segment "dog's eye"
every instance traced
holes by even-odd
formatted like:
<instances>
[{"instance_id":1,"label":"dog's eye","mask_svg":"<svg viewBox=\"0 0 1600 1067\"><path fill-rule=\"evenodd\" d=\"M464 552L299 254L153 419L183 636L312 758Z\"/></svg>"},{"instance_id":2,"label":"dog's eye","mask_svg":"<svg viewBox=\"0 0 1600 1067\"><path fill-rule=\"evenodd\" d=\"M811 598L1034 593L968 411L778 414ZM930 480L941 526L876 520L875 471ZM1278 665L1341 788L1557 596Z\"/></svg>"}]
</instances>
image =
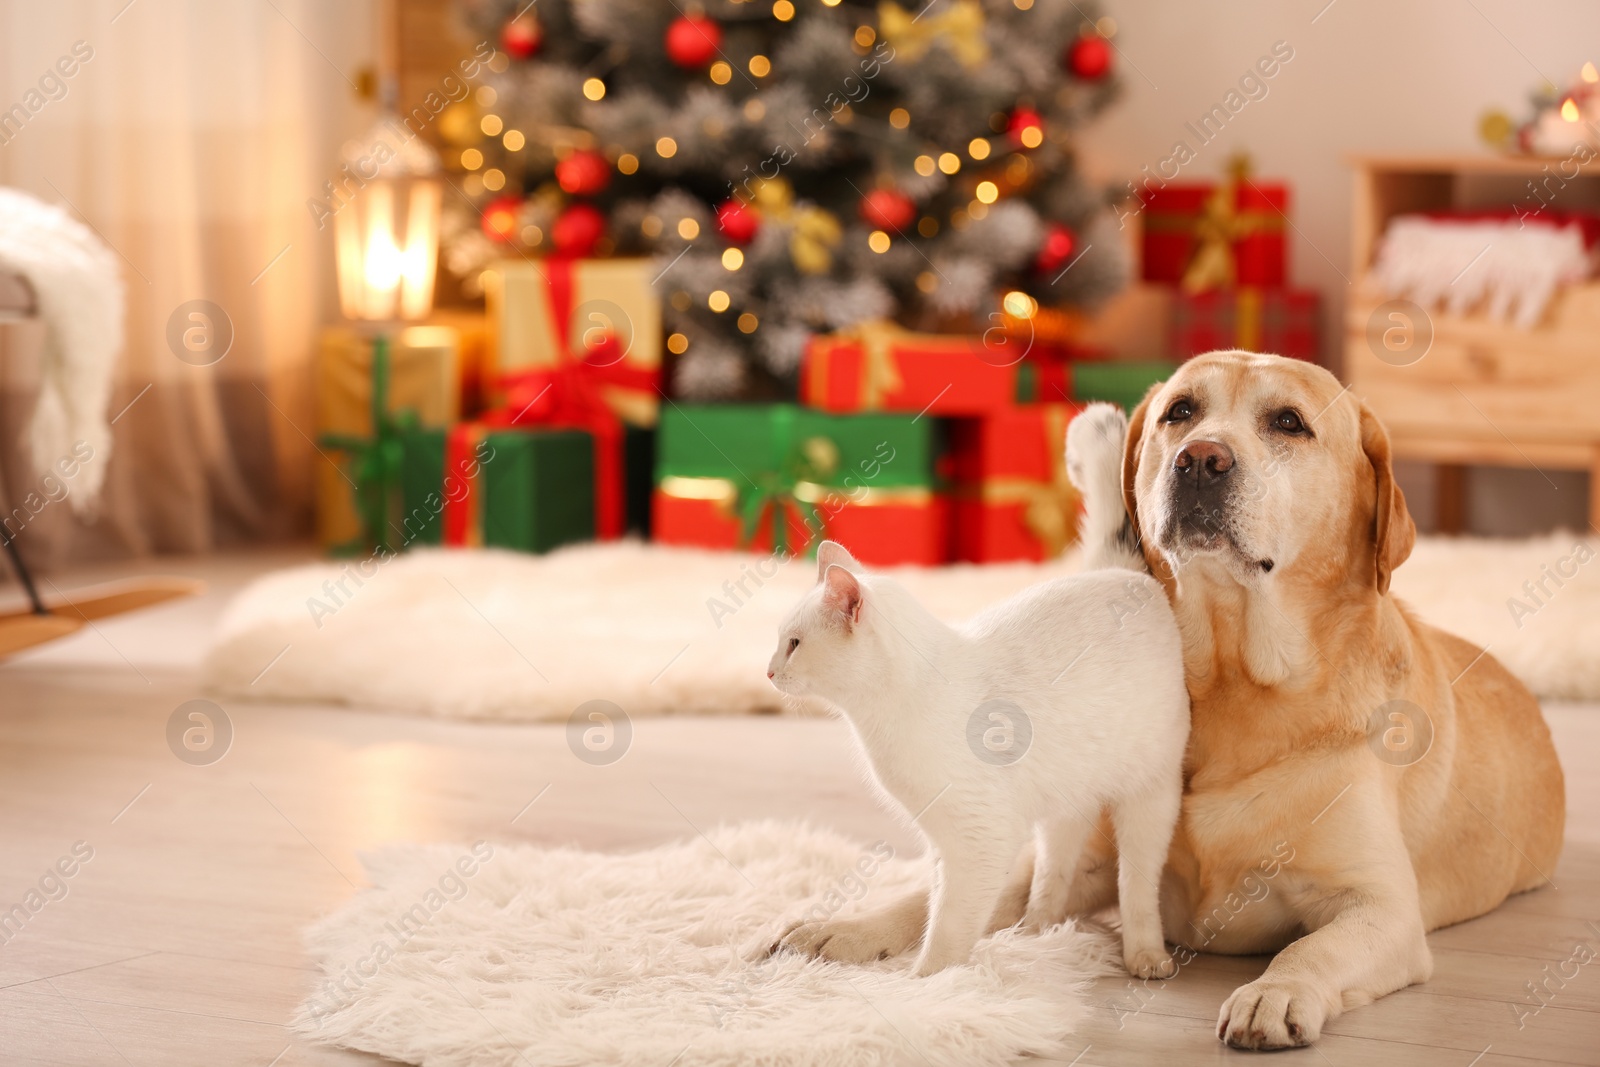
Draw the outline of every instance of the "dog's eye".
<instances>
[{"instance_id":1,"label":"dog's eye","mask_svg":"<svg viewBox=\"0 0 1600 1067\"><path fill-rule=\"evenodd\" d=\"M791 656L798 647L800 643L800 639L797 637L792 637L789 642L788 647L788 654Z\"/></svg>"},{"instance_id":2,"label":"dog's eye","mask_svg":"<svg viewBox=\"0 0 1600 1067\"><path fill-rule=\"evenodd\" d=\"M1191 418L1193 414L1192 403L1187 399L1179 399L1170 406L1163 418L1163 422L1170 423L1184 422Z\"/></svg>"},{"instance_id":3,"label":"dog's eye","mask_svg":"<svg viewBox=\"0 0 1600 1067\"><path fill-rule=\"evenodd\" d=\"M1273 421L1273 427L1285 433L1297 435L1305 432L1306 428L1299 414L1291 409L1286 409L1276 415Z\"/></svg>"}]
</instances>

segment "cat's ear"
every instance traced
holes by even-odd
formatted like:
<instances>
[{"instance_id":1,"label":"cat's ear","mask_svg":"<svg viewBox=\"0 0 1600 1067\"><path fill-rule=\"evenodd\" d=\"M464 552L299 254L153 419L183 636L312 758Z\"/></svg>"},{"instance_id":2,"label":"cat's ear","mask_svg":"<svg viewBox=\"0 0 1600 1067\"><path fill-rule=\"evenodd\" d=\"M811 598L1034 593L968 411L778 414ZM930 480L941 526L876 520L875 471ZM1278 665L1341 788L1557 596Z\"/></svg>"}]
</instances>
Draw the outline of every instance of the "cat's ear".
<instances>
[{"instance_id":1,"label":"cat's ear","mask_svg":"<svg viewBox=\"0 0 1600 1067\"><path fill-rule=\"evenodd\" d=\"M827 567L823 575L823 604L825 608L841 617L847 630L860 621L864 593L858 578L844 567L835 564Z\"/></svg>"},{"instance_id":2,"label":"cat's ear","mask_svg":"<svg viewBox=\"0 0 1600 1067\"><path fill-rule=\"evenodd\" d=\"M817 552L819 582L823 580L830 566L840 566L852 572L859 572L860 565L843 546L835 542L825 540L819 546Z\"/></svg>"}]
</instances>

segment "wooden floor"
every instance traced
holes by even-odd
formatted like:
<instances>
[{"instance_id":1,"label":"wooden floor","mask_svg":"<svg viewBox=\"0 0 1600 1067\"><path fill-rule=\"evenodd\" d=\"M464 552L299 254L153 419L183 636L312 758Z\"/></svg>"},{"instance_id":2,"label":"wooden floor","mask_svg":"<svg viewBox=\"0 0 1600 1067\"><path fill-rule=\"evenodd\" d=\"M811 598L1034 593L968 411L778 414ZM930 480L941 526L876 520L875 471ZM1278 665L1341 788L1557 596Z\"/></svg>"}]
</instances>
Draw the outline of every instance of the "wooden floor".
<instances>
[{"instance_id":1,"label":"wooden floor","mask_svg":"<svg viewBox=\"0 0 1600 1067\"><path fill-rule=\"evenodd\" d=\"M626 848L660 843L725 819L803 816L857 835L911 845L858 784L842 727L826 720L673 718L637 721L629 754L611 767L593 767L572 758L560 727L452 724L336 709L226 704L235 734L226 757L206 767L181 762L168 746L167 723L175 707L198 696L196 659L226 594L248 575L284 558L254 557L167 568L212 579L207 597L116 620L0 667L0 913L17 903L81 841L94 852L44 907L0 947L0 1065L369 1065L379 1060L302 1043L282 1025L314 977L299 932L364 885L358 852L387 840L496 840ZM1600 952L1600 705L1548 706L1569 781L1569 841L1553 887L1519 897L1491 915L1432 935L1437 971L1432 982L1341 1017L1314 1048L1273 1055L1275 1064L1461 1066L1600 1062L1600 960L1580 966L1567 961ZM1261 972L1265 959L1202 957L1150 996L1108 979L1093 990L1094 1016L1076 1037L1077 1064L1183 1064L1249 1060L1254 1054L1226 1050L1212 1035L1217 1008L1231 989ZM1527 988L1549 979L1542 1009Z\"/></svg>"}]
</instances>

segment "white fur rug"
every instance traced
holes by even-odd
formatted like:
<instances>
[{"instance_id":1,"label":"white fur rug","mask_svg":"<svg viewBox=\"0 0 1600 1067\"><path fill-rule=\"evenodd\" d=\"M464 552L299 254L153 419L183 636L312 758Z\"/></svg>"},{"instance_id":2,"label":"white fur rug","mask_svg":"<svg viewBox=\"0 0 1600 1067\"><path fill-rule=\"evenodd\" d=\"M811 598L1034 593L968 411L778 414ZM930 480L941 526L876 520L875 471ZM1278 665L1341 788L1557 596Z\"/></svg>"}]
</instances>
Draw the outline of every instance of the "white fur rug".
<instances>
[{"instance_id":1,"label":"white fur rug","mask_svg":"<svg viewBox=\"0 0 1600 1067\"><path fill-rule=\"evenodd\" d=\"M979 944L973 963L922 980L910 976L908 957L859 968L808 960L789 953L751 964L742 957L789 916L836 913L848 897L874 902L928 877L924 863L893 858L884 844L864 845L799 824L765 822L720 828L707 837L624 855L522 846L394 845L364 859L374 886L310 929L307 941L322 975L293 1024L306 1037L430 1067L494 1067L533 1064L767 1065L906 1064L957 1067L1008 1063L1023 1055L1070 1056L1062 1041L1082 1016L1087 979L1120 972L1120 952L1109 934L1065 925L1035 936L1006 931Z\"/></svg>"},{"instance_id":2,"label":"white fur rug","mask_svg":"<svg viewBox=\"0 0 1600 1067\"><path fill-rule=\"evenodd\" d=\"M631 715L769 712L781 707L764 674L781 619L815 579L811 560L780 565L764 557L615 542L581 546L538 557L491 551L422 551L381 563L309 565L264 576L242 592L226 611L205 667L208 684L224 697L341 703L441 717L564 721L583 702L604 698ZM1425 538L1393 578L1396 592L1433 623L1483 645L1544 697L1600 700L1600 544L1587 542L1588 562L1574 561L1575 536L1558 534L1524 541ZM1034 582L1076 570L1075 554L1055 563L902 569L897 576L942 618L960 619ZM1546 572L1575 572L1558 587ZM1524 588L1543 579L1548 595Z\"/></svg>"}]
</instances>

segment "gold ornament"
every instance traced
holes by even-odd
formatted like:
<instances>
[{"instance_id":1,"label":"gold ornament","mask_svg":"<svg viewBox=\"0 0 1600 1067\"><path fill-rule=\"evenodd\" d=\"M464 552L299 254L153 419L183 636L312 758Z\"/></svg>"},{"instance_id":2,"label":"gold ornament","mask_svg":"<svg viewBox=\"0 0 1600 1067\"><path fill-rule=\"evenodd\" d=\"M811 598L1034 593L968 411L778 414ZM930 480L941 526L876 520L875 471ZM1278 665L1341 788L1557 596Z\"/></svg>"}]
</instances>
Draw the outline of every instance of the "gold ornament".
<instances>
[{"instance_id":1,"label":"gold ornament","mask_svg":"<svg viewBox=\"0 0 1600 1067\"><path fill-rule=\"evenodd\" d=\"M824 274L832 269L832 249L842 241L843 229L836 217L823 209L807 204L796 205L792 186L781 177L757 182L752 191L752 206L765 219L790 228L790 256L796 269L805 274Z\"/></svg>"},{"instance_id":2,"label":"gold ornament","mask_svg":"<svg viewBox=\"0 0 1600 1067\"><path fill-rule=\"evenodd\" d=\"M897 56L913 63L921 58L934 43L942 43L963 67L974 68L983 64L990 58L984 35L984 14L979 0L960 0L948 5L943 13L935 15L914 15L890 0L879 4L879 35L893 47Z\"/></svg>"}]
</instances>

